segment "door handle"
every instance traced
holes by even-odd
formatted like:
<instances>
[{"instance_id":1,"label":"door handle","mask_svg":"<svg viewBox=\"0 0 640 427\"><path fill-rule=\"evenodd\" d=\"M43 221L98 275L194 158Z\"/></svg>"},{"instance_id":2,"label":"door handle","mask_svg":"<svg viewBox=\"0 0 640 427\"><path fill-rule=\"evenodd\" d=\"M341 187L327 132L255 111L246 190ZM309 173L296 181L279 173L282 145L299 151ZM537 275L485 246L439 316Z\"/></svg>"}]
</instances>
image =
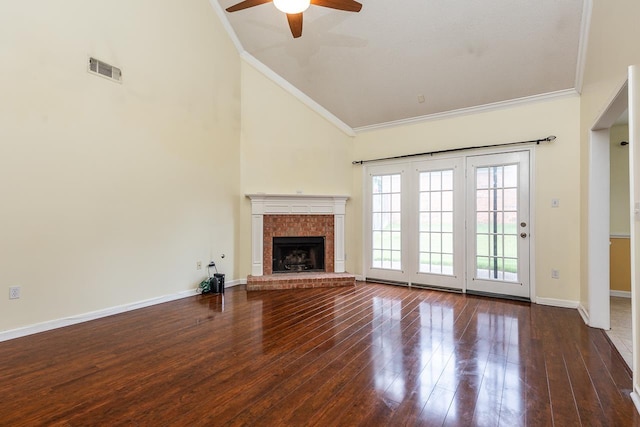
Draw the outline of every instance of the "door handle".
<instances>
[{"instance_id":1,"label":"door handle","mask_svg":"<svg viewBox=\"0 0 640 427\"><path fill-rule=\"evenodd\" d=\"M520 237L522 238L526 238L527 237L527 233L523 232L524 233L520 233Z\"/></svg>"}]
</instances>

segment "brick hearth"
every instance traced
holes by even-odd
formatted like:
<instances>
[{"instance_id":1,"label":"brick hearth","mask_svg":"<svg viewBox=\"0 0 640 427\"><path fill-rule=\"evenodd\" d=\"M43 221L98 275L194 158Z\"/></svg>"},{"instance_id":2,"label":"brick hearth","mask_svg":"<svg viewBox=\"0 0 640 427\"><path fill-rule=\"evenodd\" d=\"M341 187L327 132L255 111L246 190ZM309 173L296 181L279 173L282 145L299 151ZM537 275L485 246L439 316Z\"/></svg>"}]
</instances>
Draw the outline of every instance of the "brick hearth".
<instances>
[{"instance_id":1,"label":"brick hearth","mask_svg":"<svg viewBox=\"0 0 640 427\"><path fill-rule=\"evenodd\" d=\"M269 290L295 289L306 288L337 287L355 286L355 275L347 273L284 273L259 276L247 276L246 291Z\"/></svg>"}]
</instances>

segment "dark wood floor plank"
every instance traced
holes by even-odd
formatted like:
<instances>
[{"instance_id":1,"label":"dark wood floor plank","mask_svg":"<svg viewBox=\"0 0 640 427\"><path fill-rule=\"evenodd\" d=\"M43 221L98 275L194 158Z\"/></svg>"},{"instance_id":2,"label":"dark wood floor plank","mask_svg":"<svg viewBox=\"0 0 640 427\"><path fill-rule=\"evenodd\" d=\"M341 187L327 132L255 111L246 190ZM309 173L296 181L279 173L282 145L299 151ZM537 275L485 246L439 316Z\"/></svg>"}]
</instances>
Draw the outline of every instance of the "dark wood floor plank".
<instances>
[{"instance_id":1,"label":"dark wood floor plank","mask_svg":"<svg viewBox=\"0 0 640 427\"><path fill-rule=\"evenodd\" d=\"M334 288L248 292L240 287L228 289L224 297L212 295L187 298L31 336L0 343L0 426L47 425L367 425L434 425L625 426L640 425L640 420L629 396L632 380L622 361L601 331L586 327L576 311L473 296L372 284L359 284L354 288Z\"/></svg>"}]
</instances>

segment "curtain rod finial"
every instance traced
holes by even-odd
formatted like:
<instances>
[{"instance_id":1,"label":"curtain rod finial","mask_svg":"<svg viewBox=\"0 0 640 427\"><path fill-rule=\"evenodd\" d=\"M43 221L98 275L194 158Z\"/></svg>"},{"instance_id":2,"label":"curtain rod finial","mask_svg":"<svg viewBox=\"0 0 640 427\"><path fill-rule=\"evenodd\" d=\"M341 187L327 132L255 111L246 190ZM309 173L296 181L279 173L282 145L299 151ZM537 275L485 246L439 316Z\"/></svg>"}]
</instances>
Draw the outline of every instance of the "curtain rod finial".
<instances>
[{"instance_id":1,"label":"curtain rod finial","mask_svg":"<svg viewBox=\"0 0 640 427\"><path fill-rule=\"evenodd\" d=\"M550 142L556 139L556 136L555 135L551 135L549 136L545 139L549 142Z\"/></svg>"}]
</instances>

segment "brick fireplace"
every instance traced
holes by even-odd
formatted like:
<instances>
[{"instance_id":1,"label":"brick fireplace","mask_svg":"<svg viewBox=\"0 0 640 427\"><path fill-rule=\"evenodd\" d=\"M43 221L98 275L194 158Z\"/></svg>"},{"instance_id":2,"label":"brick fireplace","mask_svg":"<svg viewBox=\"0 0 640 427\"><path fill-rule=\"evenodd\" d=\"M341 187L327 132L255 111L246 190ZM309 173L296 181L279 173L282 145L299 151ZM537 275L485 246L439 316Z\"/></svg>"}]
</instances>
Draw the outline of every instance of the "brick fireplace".
<instances>
[{"instance_id":1,"label":"brick fireplace","mask_svg":"<svg viewBox=\"0 0 640 427\"><path fill-rule=\"evenodd\" d=\"M355 276L345 272L344 231L345 208L348 197L343 196L276 195L258 194L246 195L251 199L252 207L252 273L247 279L247 290L285 289L319 287L347 286L355 284ZM305 272L301 271L289 272L272 272L273 261L273 237L324 237L324 271Z\"/></svg>"}]
</instances>

